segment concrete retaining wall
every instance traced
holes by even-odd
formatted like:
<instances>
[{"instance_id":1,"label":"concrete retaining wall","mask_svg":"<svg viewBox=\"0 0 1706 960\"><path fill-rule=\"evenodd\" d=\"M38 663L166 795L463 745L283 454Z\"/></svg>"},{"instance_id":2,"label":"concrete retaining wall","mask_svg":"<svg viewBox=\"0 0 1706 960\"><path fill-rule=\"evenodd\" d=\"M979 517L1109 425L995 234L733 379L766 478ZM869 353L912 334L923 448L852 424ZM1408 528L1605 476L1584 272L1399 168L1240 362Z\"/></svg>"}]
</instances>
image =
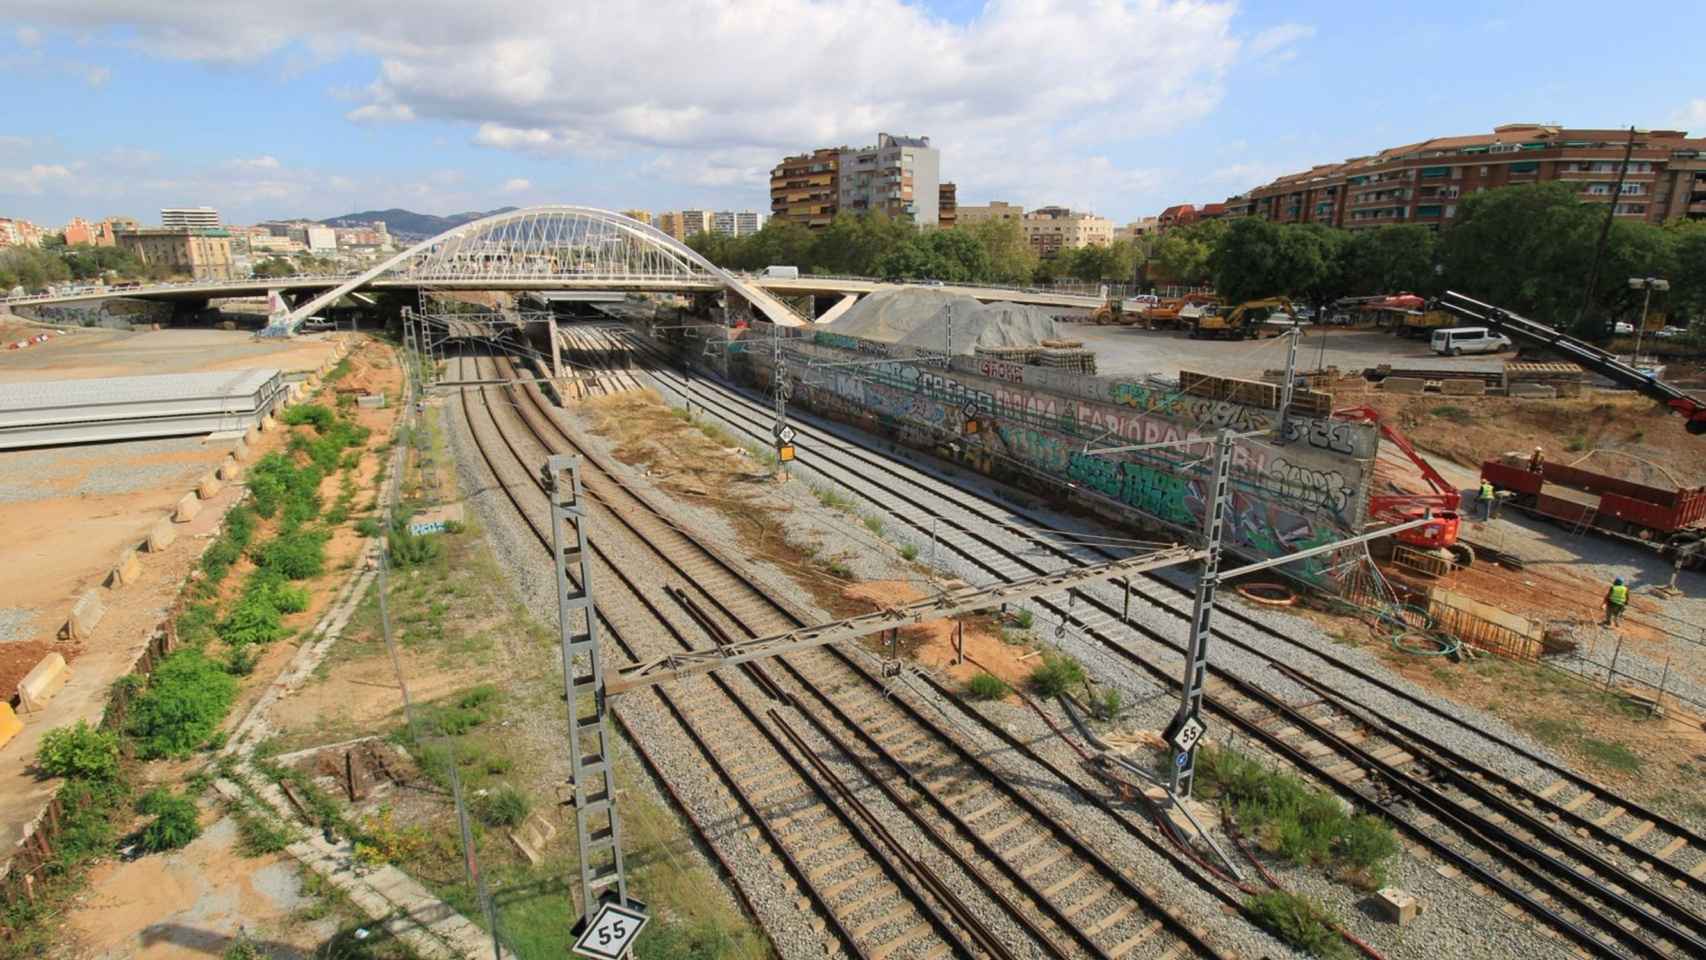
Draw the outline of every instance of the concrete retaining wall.
<instances>
[{"instance_id":1,"label":"concrete retaining wall","mask_svg":"<svg viewBox=\"0 0 1706 960\"><path fill-rule=\"evenodd\" d=\"M1512 382L1508 388L1508 395L1514 398L1537 399L1554 399L1559 394L1553 385L1524 382Z\"/></svg>"},{"instance_id":2,"label":"concrete retaining wall","mask_svg":"<svg viewBox=\"0 0 1706 960\"><path fill-rule=\"evenodd\" d=\"M1203 447L1103 456L1084 455L1084 445L1144 444L1210 436L1222 428L1245 431L1276 429L1277 411L1181 394L1176 385L1115 379L976 357L950 357L874 341L864 341L818 331L812 341L795 344L792 351L826 363L878 359L869 365L825 367L801 377L796 361L790 381L793 402L945 456L992 475L1021 478L1063 493L1074 488L1111 516L1160 522L1194 533L1201 524L1201 468L1186 464L1200 459ZM1277 556L1358 533L1367 517L1367 490L1379 438L1374 426L1326 419L1294 418L1288 421L1285 444L1241 443L1237 454L1229 544L1252 556ZM772 378L768 349L741 352L737 343L733 370L766 385ZM1330 588L1331 558L1301 562L1288 572ZM967 420L978 420L978 431L966 433Z\"/></svg>"}]
</instances>

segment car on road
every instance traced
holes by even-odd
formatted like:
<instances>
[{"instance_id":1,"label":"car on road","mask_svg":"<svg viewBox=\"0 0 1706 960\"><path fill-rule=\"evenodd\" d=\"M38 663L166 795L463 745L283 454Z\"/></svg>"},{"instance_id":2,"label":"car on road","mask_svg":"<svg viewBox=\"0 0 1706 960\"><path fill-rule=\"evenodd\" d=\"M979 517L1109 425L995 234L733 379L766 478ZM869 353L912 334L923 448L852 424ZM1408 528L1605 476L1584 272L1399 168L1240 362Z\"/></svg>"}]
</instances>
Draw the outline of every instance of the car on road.
<instances>
[{"instance_id":1,"label":"car on road","mask_svg":"<svg viewBox=\"0 0 1706 960\"><path fill-rule=\"evenodd\" d=\"M1344 326L1348 326L1353 324L1354 320L1353 315L1347 312L1341 311L1328 315L1325 322L1329 325Z\"/></svg>"},{"instance_id":2,"label":"car on road","mask_svg":"<svg viewBox=\"0 0 1706 960\"><path fill-rule=\"evenodd\" d=\"M1513 343L1508 337L1491 331L1485 327L1454 327L1434 331L1430 343L1431 349L1437 354L1445 356L1458 356L1464 354L1495 353L1513 348Z\"/></svg>"},{"instance_id":3,"label":"car on road","mask_svg":"<svg viewBox=\"0 0 1706 960\"><path fill-rule=\"evenodd\" d=\"M1614 335L1633 335L1635 331L1635 327L1632 323L1625 321L1617 321L1614 325Z\"/></svg>"},{"instance_id":4,"label":"car on road","mask_svg":"<svg viewBox=\"0 0 1706 960\"><path fill-rule=\"evenodd\" d=\"M1684 336L1688 332L1687 328L1667 325L1652 333L1654 337L1665 339L1675 338Z\"/></svg>"}]
</instances>

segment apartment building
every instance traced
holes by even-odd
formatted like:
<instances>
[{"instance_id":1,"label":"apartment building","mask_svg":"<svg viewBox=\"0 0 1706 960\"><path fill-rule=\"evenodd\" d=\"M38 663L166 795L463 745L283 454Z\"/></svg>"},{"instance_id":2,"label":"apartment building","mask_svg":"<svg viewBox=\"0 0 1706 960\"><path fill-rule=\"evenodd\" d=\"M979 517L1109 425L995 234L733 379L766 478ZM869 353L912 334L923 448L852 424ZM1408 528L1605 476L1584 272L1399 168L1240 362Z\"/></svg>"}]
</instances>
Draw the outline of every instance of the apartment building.
<instances>
[{"instance_id":1,"label":"apartment building","mask_svg":"<svg viewBox=\"0 0 1706 960\"><path fill-rule=\"evenodd\" d=\"M737 212L734 217L735 235L742 237L752 235L762 230L767 219L767 215L760 211L746 210Z\"/></svg>"},{"instance_id":2,"label":"apartment building","mask_svg":"<svg viewBox=\"0 0 1706 960\"><path fill-rule=\"evenodd\" d=\"M653 220L651 212L643 209L632 209L621 211L622 215L629 218L648 225L652 224Z\"/></svg>"},{"instance_id":3,"label":"apartment building","mask_svg":"<svg viewBox=\"0 0 1706 960\"><path fill-rule=\"evenodd\" d=\"M1614 196L1628 136L1627 130L1566 128L1547 124L1515 123L1498 126L1491 133L1430 139L1284 176L1227 202L1228 212L1256 216L1282 223L1310 222L1355 229L1400 223L1449 224L1457 214L1460 199L1475 192L1515 184L1555 181L1570 183L1586 201L1613 204L1616 216L1656 223L1686 217L1706 220L1706 139L1689 139L1684 131L1638 131L1620 195Z\"/></svg>"},{"instance_id":4,"label":"apartment building","mask_svg":"<svg viewBox=\"0 0 1706 960\"><path fill-rule=\"evenodd\" d=\"M74 217L62 230L67 246L83 245L104 246L114 246L116 242L113 226L110 220L92 224L80 217Z\"/></svg>"},{"instance_id":5,"label":"apartment building","mask_svg":"<svg viewBox=\"0 0 1706 960\"><path fill-rule=\"evenodd\" d=\"M1151 216L1132 221L1123 226L1115 228L1113 236L1115 241L1130 241L1141 237L1154 235L1160 232L1159 217Z\"/></svg>"},{"instance_id":6,"label":"apartment building","mask_svg":"<svg viewBox=\"0 0 1706 960\"><path fill-rule=\"evenodd\" d=\"M828 226L837 212L839 199L839 172L842 155L848 147L819 148L809 154L786 157L772 170L770 183L771 217L794 222L812 228Z\"/></svg>"},{"instance_id":7,"label":"apartment building","mask_svg":"<svg viewBox=\"0 0 1706 960\"><path fill-rule=\"evenodd\" d=\"M214 208L205 206L190 208L165 208L160 211L162 228L176 228L217 229L222 226L218 211Z\"/></svg>"},{"instance_id":8,"label":"apartment building","mask_svg":"<svg viewBox=\"0 0 1706 960\"><path fill-rule=\"evenodd\" d=\"M6 218L0 218L0 248L11 246L19 246L40 247L42 232L39 227L27 220Z\"/></svg>"},{"instance_id":9,"label":"apartment building","mask_svg":"<svg viewBox=\"0 0 1706 960\"><path fill-rule=\"evenodd\" d=\"M938 194L938 226L943 229L951 229L957 226L957 185L952 182L944 182L939 185Z\"/></svg>"},{"instance_id":10,"label":"apartment building","mask_svg":"<svg viewBox=\"0 0 1706 960\"><path fill-rule=\"evenodd\" d=\"M690 237L697 233L711 232L714 213L708 210L681 210L678 215L680 220L683 237Z\"/></svg>"},{"instance_id":11,"label":"apartment building","mask_svg":"<svg viewBox=\"0 0 1706 960\"><path fill-rule=\"evenodd\" d=\"M1106 246L1113 242L1114 227L1111 221L1088 212L1075 212L1065 207L1047 206L1024 215L1020 223L1027 241L1035 253L1042 259L1052 259L1064 250L1090 246Z\"/></svg>"},{"instance_id":12,"label":"apartment building","mask_svg":"<svg viewBox=\"0 0 1706 960\"><path fill-rule=\"evenodd\" d=\"M994 201L985 205L960 205L956 207L956 215L957 225L971 226L983 222L992 220L1003 221L1022 221L1025 215L1024 206L998 201Z\"/></svg>"},{"instance_id":13,"label":"apartment building","mask_svg":"<svg viewBox=\"0 0 1706 960\"><path fill-rule=\"evenodd\" d=\"M680 241L685 238L682 228L682 223L679 212L673 211L665 211L658 214L654 225L659 231Z\"/></svg>"},{"instance_id":14,"label":"apartment building","mask_svg":"<svg viewBox=\"0 0 1706 960\"><path fill-rule=\"evenodd\" d=\"M908 137L879 133L877 145L855 150L845 150L841 153L838 175L838 209L854 213L881 212L893 217L909 217L919 226L937 226L939 219L939 151L932 147L928 137Z\"/></svg>"},{"instance_id":15,"label":"apartment building","mask_svg":"<svg viewBox=\"0 0 1706 960\"><path fill-rule=\"evenodd\" d=\"M166 266L173 274L188 276L198 280L233 280L233 261L230 234L223 229L173 228L145 228L119 232L116 245L130 252L145 264Z\"/></svg>"}]
</instances>

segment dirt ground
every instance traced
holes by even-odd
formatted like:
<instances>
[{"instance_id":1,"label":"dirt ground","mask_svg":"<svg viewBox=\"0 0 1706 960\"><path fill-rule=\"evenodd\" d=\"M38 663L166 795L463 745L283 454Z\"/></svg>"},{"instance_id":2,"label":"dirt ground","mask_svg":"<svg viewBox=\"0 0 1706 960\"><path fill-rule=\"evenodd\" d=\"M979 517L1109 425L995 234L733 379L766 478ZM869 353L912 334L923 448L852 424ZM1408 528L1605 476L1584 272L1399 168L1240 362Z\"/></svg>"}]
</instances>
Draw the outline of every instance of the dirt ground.
<instances>
[{"instance_id":1,"label":"dirt ground","mask_svg":"<svg viewBox=\"0 0 1706 960\"><path fill-rule=\"evenodd\" d=\"M966 661L958 664L955 643L956 621L949 619L930 620L902 630L899 636L900 651L920 664L946 674L961 684L986 670L1013 687L1022 685L1036 666L1036 650L1027 642L1009 642L998 625L988 617L974 617L963 620L962 641ZM913 584L902 581L865 581L848 587L844 592L852 599L880 607L897 606L923 599L925 595ZM874 650L884 649L880 638L872 637L868 645Z\"/></svg>"},{"instance_id":2,"label":"dirt ground","mask_svg":"<svg viewBox=\"0 0 1706 960\"><path fill-rule=\"evenodd\" d=\"M1684 486L1706 485L1706 444L1684 430L1682 418L1651 400L1625 393L1593 392L1577 398L1550 400L1520 400L1503 397L1465 397L1390 395L1380 391L1334 397L1340 407L1348 400L1373 406L1419 448L1476 470L1483 461L1513 450L1526 455L1539 445L1547 460L1615 474L1626 479L1663 486L1673 485L1660 466L1676 478L1674 483Z\"/></svg>"},{"instance_id":3,"label":"dirt ground","mask_svg":"<svg viewBox=\"0 0 1706 960\"><path fill-rule=\"evenodd\" d=\"M258 368L277 368L288 372L315 369L334 351L335 342L327 335L313 335L285 340L258 340L250 332L195 328L172 328L153 331L122 331L107 329L84 328L21 351L0 350L0 382L22 382Z\"/></svg>"},{"instance_id":4,"label":"dirt ground","mask_svg":"<svg viewBox=\"0 0 1706 960\"><path fill-rule=\"evenodd\" d=\"M338 929L336 920L316 917L293 860L282 853L247 859L234 850L236 827L230 818L204 816L204 833L181 850L128 862L109 861L96 867L64 930L63 956L134 958L138 960L198 960L221 955L243 934L268 957L308 957Z\"/></svg>"}]
</instances>

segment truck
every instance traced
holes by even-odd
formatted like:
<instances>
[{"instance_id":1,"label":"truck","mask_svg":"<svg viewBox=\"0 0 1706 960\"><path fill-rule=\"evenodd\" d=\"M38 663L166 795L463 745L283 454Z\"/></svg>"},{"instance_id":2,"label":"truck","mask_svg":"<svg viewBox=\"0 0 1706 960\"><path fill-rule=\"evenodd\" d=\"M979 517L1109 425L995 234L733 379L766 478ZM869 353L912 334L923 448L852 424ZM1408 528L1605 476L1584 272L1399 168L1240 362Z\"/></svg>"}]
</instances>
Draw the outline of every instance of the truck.
<instances>
[{"instance_id":1,"label":"truck","mask_svg":"<svg viewBox=\"0 0 1706 960\"><path fill-rule=\"evenodd\" d=\"M1282 296L1247 301L1234 307L1220 307L1197 318L1192 326L1190 334L1192 339L1209 338L1245 339L1259 334L1259 324L1277 311L1283 313L1288 319L1295 316L1295 309L1290 300Z\"/></svg>"},{"instance_id":2,"label":"truck","mask_svg":"<svg viewBox=\"0 0 1706 960\"><path fill-rule=\"evenodd\" d=\"M800 274L798 266L789 266L771 265L764 269L761 276L766 279L788 279L792 280L799 279Z\"/></svg>"},{"instance_id":3,"label":"truck","mask_svg":"<svg viewBox=\"0 0 1706 960\"><path fill-rule=\"evenodd\" d=\"M1706 486L1665 489L1567 465L1542 462L1541 458L1509 454L1483 462L1480 476L1499 490L1512 494L1511 505L1529 514L1551 520L1577 532L1588 531L1658 549L1682 566L1700 567L1706 556Z\"/></svg>"}]
</instances>

